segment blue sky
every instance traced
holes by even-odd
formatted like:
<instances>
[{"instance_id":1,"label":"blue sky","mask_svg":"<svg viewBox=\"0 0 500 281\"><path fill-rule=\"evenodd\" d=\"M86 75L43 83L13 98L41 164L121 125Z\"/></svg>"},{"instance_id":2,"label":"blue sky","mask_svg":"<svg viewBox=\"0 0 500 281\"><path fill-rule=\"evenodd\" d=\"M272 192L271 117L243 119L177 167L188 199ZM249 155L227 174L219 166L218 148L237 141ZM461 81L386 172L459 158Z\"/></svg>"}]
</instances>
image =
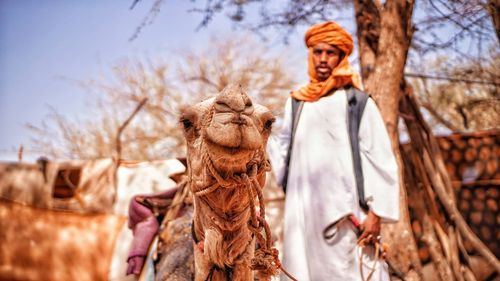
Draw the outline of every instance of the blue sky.
<instances>
[{"instance_id":1,"label":"blue sky","mask_svg":"<svg viewBox=\"0 0 500 281\"><path fill-rule=\"evenodd\" d=\"M195 30L201 19L201 15L186 11L194 6L191 1L173 0L165 1L160 12L154 22L143 29L138 38L130 43L129 39L150 9L152 1L141 1L133 10L129 9L132 1L114 0L99 1L59 0L1 0L0 5L0 160L16 160L16 149L19 145L30 146L30 131L24 127L26 123L38 124L50 112L49 107L53 107L60 113L70 118L85 117L87 93L74 82L105 77L108 69L122 58L145 55L149 57L162 56L169 56L170 52L187 48L192 50L207 44L211 36L231 33L233 29L231 24L224 15L219 15L208 27L197 32ZM281 39L270 42L276 48L291 48L305 58L302 40L303 29L299 28L297 32L290 37L290 46L283 46ZM27 152L28 159L36 159L37 155L31 155Z\"/></svg>"}]
</instances>

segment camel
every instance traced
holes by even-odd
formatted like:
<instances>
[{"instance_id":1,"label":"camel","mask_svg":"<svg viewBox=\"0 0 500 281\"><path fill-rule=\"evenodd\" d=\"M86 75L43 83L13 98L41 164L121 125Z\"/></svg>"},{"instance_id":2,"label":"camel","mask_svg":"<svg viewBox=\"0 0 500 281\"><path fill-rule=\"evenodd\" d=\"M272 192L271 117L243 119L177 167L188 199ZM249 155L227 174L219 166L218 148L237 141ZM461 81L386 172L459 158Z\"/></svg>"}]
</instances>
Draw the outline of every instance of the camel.
<instances>
[{"instance_id":1,"label":"camel","mask_svg":"<svg viewBox=\"0 0 500 281\"><path fill-rule=\"evenodd\" d=\"M269 169L269 163L266 157L265 147L275 118L270 111L263 106L253 103L240 86L229 85L215 97L182 110L180 118L187 144L188 186L193 195L194 208L192 232L194 241L195 280L254 280L253 270L257 270L257 276L262 280L270 280L271 276L276 274L280 266L276 249L272 248L269 227L264 219L265 213L261 189L265 181L266 173ZM259 209L255 210L257 199ZM255 251L256 239L259 244Z\"/></svg>"}]
</instances>

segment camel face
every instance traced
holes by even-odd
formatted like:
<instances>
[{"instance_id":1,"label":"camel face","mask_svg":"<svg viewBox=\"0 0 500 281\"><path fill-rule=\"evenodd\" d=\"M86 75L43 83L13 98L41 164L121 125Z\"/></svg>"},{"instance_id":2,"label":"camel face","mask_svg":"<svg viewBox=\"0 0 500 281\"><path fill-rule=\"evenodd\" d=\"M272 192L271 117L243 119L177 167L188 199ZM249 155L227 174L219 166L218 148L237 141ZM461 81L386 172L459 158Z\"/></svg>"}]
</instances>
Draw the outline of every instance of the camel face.
<instances>
[{"instance_id":1,"label":"camel face","mask_svg":"<svg viewBox=\"0 0 500 281\"><path fill-rule=\"evenodd\" d=\"M183 125L188 146L188 153L192 170L203 166L202 159L204 154L208 154L209 158L218 172L224 175L246 172L248 163L259 153L264 150L271 130L272 125L275 119L271 112L261 105L254 104L240 86L230 85L215 97L183 110L180 120Z\"/></svg>"}]
</instances>

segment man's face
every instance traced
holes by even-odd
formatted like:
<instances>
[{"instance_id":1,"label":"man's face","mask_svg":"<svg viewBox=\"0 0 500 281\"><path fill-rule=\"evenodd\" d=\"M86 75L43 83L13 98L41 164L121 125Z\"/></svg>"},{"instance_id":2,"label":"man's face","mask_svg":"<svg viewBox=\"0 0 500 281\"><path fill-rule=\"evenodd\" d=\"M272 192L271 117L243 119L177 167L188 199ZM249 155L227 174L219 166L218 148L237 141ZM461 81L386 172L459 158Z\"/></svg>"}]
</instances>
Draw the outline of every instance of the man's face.
<instances>
[{"instance_id":1,"label":"man's face","mask_svg":"<svg viewBox=\"0 0 500 281\"><path fill-rule=\"evenodd\" d=\"M342 51L337 48L336 47L326 43L317 43L313 48L313 61L316 72L316 79L320 81L325 81L331 74L333 69L340 63Z\"/></svg>"}]
</instances>

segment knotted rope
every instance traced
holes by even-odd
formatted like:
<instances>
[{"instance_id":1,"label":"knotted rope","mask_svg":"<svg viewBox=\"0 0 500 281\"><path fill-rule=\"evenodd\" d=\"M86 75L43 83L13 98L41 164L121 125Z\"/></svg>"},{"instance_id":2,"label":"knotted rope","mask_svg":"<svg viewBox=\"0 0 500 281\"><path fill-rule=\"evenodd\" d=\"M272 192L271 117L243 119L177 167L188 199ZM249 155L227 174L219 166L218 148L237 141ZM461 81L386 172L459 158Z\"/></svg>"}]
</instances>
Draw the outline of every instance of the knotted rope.
<instances>
[{"instance_id":1,"label":"knotted rope","mask_svg":"<svg viewBox=\"0 0 500 281\"><path fill-rule=\"evenodd\" d=\"M202 162L207 168L210 174L217 182L192 193L197 197L203 197L215 191L219 188L234 188L237 186L244 186L249 197L250 217L248 224L249 229L255 236L260 246L255 252L254 257L251 261L251 269L258 271L260 276L265 277L276 275L280 269L294 280L282 267L278 255L278 250L272 247L272 243L270 227L265 218L265 207L262 192L262 188L257 179L264 173L271 170L269 162L265 157L263 152L255 156L247 165L247 172L239 175L234 174L225 178L220 175L215 168L207 152L203 148L203 153ZM210 216L215 218L214 222L224 229L235 230L245 222L241 220L247 208L246 208L228 222L224 216L218 213L206 204ZM255 199L257 198L259 206L259 215L257 216ZM263 229L266 237L261 233Z\"/></svg>"},{"instance_id":2,"label":"knotted rope","mask_svg":"<svg viewBox=\"0 0 500 281\"><path fill-rule=\"evenodd\" d=\"M359 268L362 281L369 281L374 274L376 265L381 259L385 259L386 254L387 250L387 246L380 241L380 235L373 243L369 243L371 237L364 238L358 243L359 245L360 253L358 253L359 257ZM375 254L372 266L365 265L363 262L363 250L368 244L373 244ZM363 270L363 266L367 266L370 270L366 278L365 278Z\"/></svg>"}]
</instances>

